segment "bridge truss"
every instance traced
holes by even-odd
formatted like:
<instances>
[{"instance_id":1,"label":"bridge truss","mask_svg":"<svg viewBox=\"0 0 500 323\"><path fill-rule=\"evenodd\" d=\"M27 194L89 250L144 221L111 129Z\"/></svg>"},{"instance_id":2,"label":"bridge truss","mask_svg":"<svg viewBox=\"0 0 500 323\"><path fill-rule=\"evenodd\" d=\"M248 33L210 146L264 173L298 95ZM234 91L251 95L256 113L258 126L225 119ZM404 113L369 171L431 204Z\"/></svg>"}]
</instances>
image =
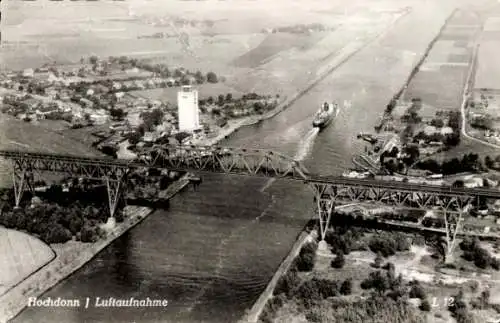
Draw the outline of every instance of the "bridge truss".
<instances>
[{"instance_id":1,"label":"bridge truss","mask_svg":"<svg viewBox=\"0 0 500 323\"><path fill-rule=\"evenodd\" d=\"M376 202L399 208L435 209L443 214L445 226L447 248L445 257L449 259L455 246L456 236L461 227L464 216L469 210L472 205L477 205L480 198L500 198L500 192L484 189L469 189L445 187L430 185L413 185L404 183L384 182L368 180L353 180L343 178L307 180L312 187L315 194L316 212L318 214L321 238L324 239L329 226L335 205L356 202Z\"/></svg>"},{"instance_id":2,"label":"bridge truss","mask_svg":"<svg viewBox=\"0 0 500 323\"><path fill-rule=\"evenodd\" d=\"M448 248L447 253L451 254L455 244L455 239L464 215L470 206L477 202L481 198L489 198L500 199L500 191L489 189L468 189L396 182L330 177L310 176L307 170L298 162L284 155L265 150L205 146L163 146L154 148L140 154L135 161L106 158L90 158L68 155L46 154L15 151L0 151L0 156L12 161L15 198L18 207L23 193L27 189L33 189L34 173L57 172L73 177L102 180L107 186L110 217L114 216L119 198L123 195L128 174L137 168L162 169L173 171L218 173L293 179L303 181L311 187L314 193L315 206L319 221L321 239L325 238L336 205L351 202L373 201L396 207L438 208L443 211L446 230L446 236Z\"/></svg>"},{"instance_id":3,"label":"bridge truss","mask_svg":"<svg viewBox=\"0 0 500 323\"><path fill-rule=\"evenodd\" d=\"M305 169L299 163L284 155L267 150L204 146L169 145L169 146L155 147L140 154L136 160L120 160L108 158L89 158L77 156L26 152L8 150L0 151L0 156L12 161L13 167L13 178L15 201L15 205L19 206L24 190L33 190L34 174L38 174L41 178L45 172L59 173L71 177L99 180L103 181L107 188L110 217L114 216L118 202L126 186L127 176L132 170L140 168L166 169L172 171L189 171L274 177L305 178Z\"/></svg>"},{"instance_id":4,"label":"bridge truss","mask_svg":"<svg viewBox=\"0 0 500 323\"><path fill-rule=\"evenodd\" d=\"M300 163L285 155L268 150L256 149L233 148L227 147L182 145L180 146L169 146L158 148L154 147L150 150L143 153L139 156L140 161L149 167L156 167L164 169L185 171L186 170L206 172L259 176L284 178L282 177L300 178L305 179L307 175L307 171Z\"/></svg>"},{"instance_id":5,"label":"bridge truss","mask_svg":"<svg viewBox=\"0 0 500 323\"><path fill-rule=\"evenodd\" d=\"M72 177L96 180L101 180L106 184L108 196L108 204L111 218L114 216L118 202L121 197L124 184L131 169L126 163L107 159L97 159L72 156L19 152L13 151L1 151L0 156L12 160L14 194L16 208L20 204L24 191L28 190L33 191L33 187L35 175L43 178L43 173L57 173Z\"/></svg>"}]
</instances>

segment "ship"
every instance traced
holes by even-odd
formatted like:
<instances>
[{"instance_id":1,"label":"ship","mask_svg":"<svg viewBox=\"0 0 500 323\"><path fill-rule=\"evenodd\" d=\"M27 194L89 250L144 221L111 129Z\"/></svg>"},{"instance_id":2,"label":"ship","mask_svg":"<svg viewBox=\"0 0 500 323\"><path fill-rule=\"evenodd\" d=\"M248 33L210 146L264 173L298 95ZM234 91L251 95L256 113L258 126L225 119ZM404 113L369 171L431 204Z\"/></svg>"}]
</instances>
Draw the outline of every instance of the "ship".
<instances>
[{"instance_id":1,"label":"ship","mask_svg":"<svg viewBox=\"0 0 500 323\"><path fill-rule=\"evenodd\" d=\"M339 109L337 104L333 103L329 103L325 102L322 106L321 108L316 114L313 121L313 127L318 127L316 128L322 129L326 127L337 115Z\"/></svg>"}]
</instances>

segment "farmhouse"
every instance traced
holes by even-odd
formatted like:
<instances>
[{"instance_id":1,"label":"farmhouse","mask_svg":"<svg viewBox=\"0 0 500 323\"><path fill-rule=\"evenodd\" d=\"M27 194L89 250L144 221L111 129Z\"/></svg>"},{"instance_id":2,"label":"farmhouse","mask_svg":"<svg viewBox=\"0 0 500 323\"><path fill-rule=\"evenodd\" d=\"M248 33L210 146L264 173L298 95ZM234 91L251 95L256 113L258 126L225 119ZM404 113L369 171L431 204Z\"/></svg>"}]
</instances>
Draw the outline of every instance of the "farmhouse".
<instances>
[{"instance_id":1,"label":"farmhouse","mask_svg":"<svg viewBox=\"0 0 500 323\"><path fill-rule=\"evenodd\" d=\"M468 180L464 181L464 187L469 188L473 188L482 187L483 185L483 180L480 178L472 178L470 179L466 179Z\"/></svg>"},{"instance_id":2,"label":"farmhouse","mask_svg":"<svg viewBox=\"0 0 500 323\"><path fill-rule=\"evenodd\" d=\"M24 70L22 74L23 77L30 77L30 78L34 76L34 70L32 68L28 68Z\"/></svg>"}]
</instances>

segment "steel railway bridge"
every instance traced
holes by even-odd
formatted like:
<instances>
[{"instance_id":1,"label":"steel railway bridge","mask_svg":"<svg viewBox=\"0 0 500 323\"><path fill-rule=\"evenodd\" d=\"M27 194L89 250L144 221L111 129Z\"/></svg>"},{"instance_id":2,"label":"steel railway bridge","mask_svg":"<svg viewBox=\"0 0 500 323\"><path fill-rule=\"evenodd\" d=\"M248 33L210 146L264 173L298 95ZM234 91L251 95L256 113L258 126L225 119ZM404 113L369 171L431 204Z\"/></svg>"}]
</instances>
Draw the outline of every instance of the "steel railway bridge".
<instances>
[{"instance_id":1,"label":"steel railway bridge","mask_svg":"<svg viewBox=\"0 0 500 323\"><path fill-rule=\"evenodd\" d=\"M107 187L110 217L114 216L118 201L126 187L127 175L133 170L143 168L176 171L184 171L202 173L206 172L279 178L302 181L310 187L314 194L314 203L319 222L321 240L324 239L335 205L347 202L373 201L396 207L407 207L428 209L437 208L441 209L444 217L448 254L453 250L457 233L464 214L468 212L469 207L483 199L500 199L500 191L492 189L462 188L384 181L338 177L327 177L310 174L302 164L282 154L266 150L206 146L157 146L145 152L132 161L108 158L87 157L8 150L0 150L0 156L11 161L13 165L13 175L15 203L18 207L24 191L33 189L32 180L35 173L55 172L74 177L104 181Z\"/></svg>"}]
</instances>

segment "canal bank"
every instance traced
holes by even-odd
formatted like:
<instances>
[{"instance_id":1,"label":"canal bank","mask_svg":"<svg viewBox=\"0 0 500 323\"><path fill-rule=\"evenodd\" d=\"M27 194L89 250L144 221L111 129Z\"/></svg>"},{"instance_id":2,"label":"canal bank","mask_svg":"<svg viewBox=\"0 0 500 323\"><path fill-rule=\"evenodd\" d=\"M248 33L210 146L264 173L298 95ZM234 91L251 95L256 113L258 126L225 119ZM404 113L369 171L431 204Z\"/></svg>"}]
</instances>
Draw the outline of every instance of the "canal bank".
<instances>
[{"instance_id":1,"label":"canal bank","mask_svg":"<svg viewBox=\"0 0 500 323\"><path fill-rule=\"evenodd\" d=\"M245 315L243 319L238 322L241 323L253 323L258 321L260 314L267 303L267 302L272 296L273 291L279 278L285 273L289 265L290 264L286 264L289 258L295 258L300 250L299 246L297 251L295 249L298 243L301 247L305 241L302 235L297 241L292 250L287 257L282 263L264 291L252 307ZM404 93L404 91L411 80L427 57L431 49L439 37L449 21L457 9L451 9L449 13L445 16L443 21L435 33L430 33L429 38L429 42L426 43L424 48L419 54L418 58L411 64L411 68L408 68L408 73L401 78L402 82L397 85L395 90L388 97L392 97L393 100L398 100ZM328 165L324 165L320 168L326 169L331 168L332 161L330 161ZM327 160L332 158L332 154L327 158L323 158L320 160ZM374 122L377 118L371 118L370 123ZM344 124L353 124L348 122L344 119ZM353 132L351 127L346 133ZM232 140L238 141L238 137ZM326 142L322 145L323 147L327 144ZM333 135L329 138L336 138ZM269 130L274 127L269 126ZM345 137L343 136L339 138L345 139ZM349 154L344 154L342 155L349 156ZM385 104L391 101L387 100ZM385 105L380 105L381 107L385 107ZM337 148L341 145L338 145L334 148Z\"/></svg>"},{"instance_id":2,"label":"canal bank","mask_svg":"<svg viewBox=\"0 0 500 323\"><path fill-rule=\"evenodd\" d=\"M72 241L62 245L52 246L56 254L56 258L6 292L0 298L0 322L6 322L18 315L24 308L28 306L28 300L34 297L38 297L69 276L99 254L100 252L126 232L136 226L155 210L147 207L128 206L123 210L126 215L124 221L118 224L107 232L106 238L95 243L87 244ZM166 200L171 198L189 184L188 176L184 176L167 189Z\"/></svg>"},{"instance_id":3,"label":"canal bank","mask_svg":"<svg viewBox=\"0 0 500 323\"><path fill-rule=\"evenodd\" d=\"M238 323L254 323L258 322L260 316L267 303L272 296L277 283L282 276L286 273L297 256L298 256L301 249L304 244L315 240L315 234L306 232L301 232L297 240L292 247L291 250L281 264L264 291L260 296L252 307L246 314Z\"/></svg>"},{"instance_id":4,"label":"canal bank","mask_svg":"<svg viewBox=\"0 0 500 323\"><path fill-rule=\"evenodd\" d=\"M328 55L330 60L320 67L318 75L301 90L294 93L283 101L275 108L264 114L247 117L240 120L229 120L227 126L219 130L219 133L216 137L201 141L200 144L209 145L209 146L218 144L221 140L225 139L242 127L251 126L272 118L284 111L291 106L298 100L309 92L319 83L368 45L382 36L403 18L411 12L411 8L407 8L397 15L396 15L392 21L388 24L387 28L372 37L366 41L353 41L349 43L344 47L338 51L333 52Z\"/></svg>"}]
</instances>

